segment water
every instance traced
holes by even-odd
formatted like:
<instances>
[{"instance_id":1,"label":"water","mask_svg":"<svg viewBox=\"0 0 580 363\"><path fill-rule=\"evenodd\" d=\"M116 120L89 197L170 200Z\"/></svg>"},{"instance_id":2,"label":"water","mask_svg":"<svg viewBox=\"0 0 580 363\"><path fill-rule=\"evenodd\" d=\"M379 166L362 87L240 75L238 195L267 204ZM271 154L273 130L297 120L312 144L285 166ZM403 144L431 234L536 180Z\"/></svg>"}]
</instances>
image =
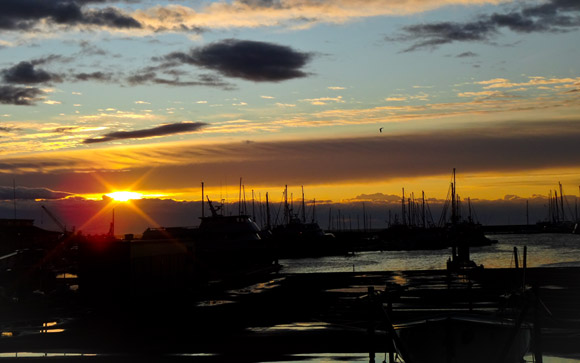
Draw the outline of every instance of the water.
<instances>
[{"instance_id":1,"label":"water","mask_svg":"<svg viewBox=\"0 0 580 363\"><path fill-rule=\"evenodd\" d=\"M580 267L580 235L564 234L505 234L503 235L488 235L489 238L497 240L498 244L470 249L471 257L478 265L483 265L487 268L509 268L515 266L514 253L514 246L518 249L519 263L522 267L524 246L527 246L527 267L566 267L575 266ZM294 273L352 272L391 271L445 269L447 260L451 254L451 249L431 251L378 251L358 253L354 256L335 256L293 260L289 259L279 261L283 266L283 272ZM367 353L350 354L328 353L326 354L308 354L289 356L286 361L295 361L316 363L325 362L367 362L372 361ZM544 355L543 361L547 363L579 363L580 359L576 357L559 357ZM384 358L383 353L377 353L374 362L382 362ZM534 362L533 356L529 354L524 357L526 362Z\"/></svg>"},{"instance_id":2,"label":"water","mask_svg":"<svg viewBox=\"0 0 580 363\"><path fill-rule=\"evenodd\" d=\"M492 239L498 240L498 243L490 246L476 247L470 249L471 259L487 268L509 268L515 266L514 253L514 246L518 249L519 263L522 267L524 246L527 246L527 267L560 267L580 266L580 235L564 234L505 234L503 235L487 235ZM286 259L279 261L283 266L282 272L291 273L347 272L423 270L445 269L447 260L451 254L450 248L445 250L423 251L382 251L360 252L353 256L333 256L318 258L296 259Z\"/></svg>"}]
</instances>

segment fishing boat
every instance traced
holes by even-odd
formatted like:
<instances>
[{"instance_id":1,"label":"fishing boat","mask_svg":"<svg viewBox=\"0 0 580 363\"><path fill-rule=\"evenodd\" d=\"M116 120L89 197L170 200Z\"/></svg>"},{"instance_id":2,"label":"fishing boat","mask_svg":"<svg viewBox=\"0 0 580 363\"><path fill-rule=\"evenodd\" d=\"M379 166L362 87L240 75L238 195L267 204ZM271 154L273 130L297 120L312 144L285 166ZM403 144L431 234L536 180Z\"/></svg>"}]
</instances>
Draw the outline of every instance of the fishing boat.
<instances>
[{"instance_id":1,"label":"fishing boat","mask_svg":"<svg viewBox=\"0 0 580 363\"><path fill-rule=\"evenodd\" d=\"M186 291L201 283L218 280L237 279L259 274L272 272L279 269L272 242L261 238L259 228L250 216L243 214L228 216L222 214L219 206L215 206L211 200L207 198L212 215L206 216L202 206L202 215L199 227L168 227L148 228L139 239L128 233L124 239L110 238L106 240L97 240L93 238L86 238L80 245L80 290L91 295L108 295L112 294L129 295L157 294L166 291Z\"/></svg>"},{"instance_id":2,"label":"fishing boat","mask_svg":"<svg viewBox=\"0 0 580 363\"><path fill-rule=\"evenodd\" d=\"M487 363L492 362L515 363L522 362L524 355L528 352L531 342L531 327L526 324L518 324L513 320L491 316L475 315L447 314L395 325L394 328L398 339L395 339L395 347L406 363L451 363Z\"/></svg>"},{"instance_id":3,"label":"fishing boat","mask_svg":"<svg viewBox=\"0 0 580 363\"><path fill-rule=\"evenodd\" d=\"M219 208L214 206L212 202L208 197L211 216L201 216L201 222L198 229L194 230L192 236L192 245L196 255L196 261L202 264L205 269L214 274L218 274L248 272L273 266L277 264L274 246L270 240L262 238L260 229L250 215L242 214L227 216L220 213Z\"/></svg>"},{"instance_id":4,"label":"fishing boat","mask_svg":"<svg viewBox=\"0 0 580 363\"><path fill-rule=\"evenodd\" d=\"M343 255L347 253L347 248L338 242L333 234L324 232L315 219L315 211L313 206L312 220L307 222L304 196L304 192L302 188L302 215L296 214L288 202L288 189L286 185L284 192L284 222L271 228L271 238L277 249L278 257L283 258L318 257L330 255Z\"/></svg>"}]
</instances>

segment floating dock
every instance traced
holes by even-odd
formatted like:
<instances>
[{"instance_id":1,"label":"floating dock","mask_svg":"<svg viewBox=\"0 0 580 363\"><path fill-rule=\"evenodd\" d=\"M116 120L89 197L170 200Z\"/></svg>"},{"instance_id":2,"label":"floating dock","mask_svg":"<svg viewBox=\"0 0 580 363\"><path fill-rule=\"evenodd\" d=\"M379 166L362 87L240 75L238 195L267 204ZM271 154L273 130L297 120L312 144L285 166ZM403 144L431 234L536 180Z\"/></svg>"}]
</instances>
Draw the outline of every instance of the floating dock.
<instances>
[{"instance_id":1,"label":"floating dock","mask_svg":"<svg viewBox=\"0 0 580 363\"><path fill-rule=\"evenodd\" d=\"M187 294L169 294L145 298L94 303L72 299L24 304L6 304L0 313L1 328L0 352L30 352L43 353L68 352L70 358L77 354L91 354L91 361L141 361L143 357L156 357L165 360L180 360L195 356L198 361L253 361L292 360L291 355L310 353L356 353L380 354L394 350L383 320L372 307L378 302L388 310L392 322L401 322L444 311L464 311L490 313L505 307L507 294L525 286L536 286L542 307L540 318L543 354L580 358L580 273L580 268L529 268L523 269L481 269L468 274L449 273L444 270L414 271L391 271L307 274L274 274L250 281L243 279L228 283L215 281ZM44 325L50 322L50 329L43 329ZM63 356L54 359L71 360Z\"/></svg>"}]
</instances>

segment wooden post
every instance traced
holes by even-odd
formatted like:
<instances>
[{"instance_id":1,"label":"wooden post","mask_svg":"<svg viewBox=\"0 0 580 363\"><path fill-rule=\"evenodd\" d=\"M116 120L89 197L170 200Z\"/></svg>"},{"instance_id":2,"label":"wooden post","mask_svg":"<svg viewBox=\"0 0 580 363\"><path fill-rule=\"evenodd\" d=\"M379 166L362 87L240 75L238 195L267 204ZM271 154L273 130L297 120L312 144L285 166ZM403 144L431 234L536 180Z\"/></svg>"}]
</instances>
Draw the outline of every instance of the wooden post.
<instances>
[{"instance_id":1,"label":"wooden post","mask_svg":"<svg viewBox=\"0 0 580 363\"><path fill-rule=\"evenodd\" d=\"M541 331L539 309L540 309L539 288L536 283L533 288L534 294L533 294L535 302L534 311L533 339L534 353L535 363L543 363L542 350L542 346Z\"/></svg>"},{"instance_id":2,"label":"wooden post","mask_svg":"<svg viewBox=\"0 0 580 363\"><path fill-rule=\"evenodd\" d=\"M524 246L523 255L523 263L522 282L522 291L525 292L526 275L527 263L527 246Z\"/></svg>"},{"instance_id":3,"label":"wooden post","mask_svg":"<svg viewBox=\"0 0 580 363\"><path fill-rule=\"evenodd\" d=\"M369 337L369 362L375 363L375 353L374 349L375 339L374 332L375 334L375 316L374 312L375 307L374 296L374 286L368 286L368 301L369 305L368 326L368 330L367 330Z\"/></svg>"},{"instance_id":4,"label":"wooden post","mask_svg":"<svg viewBox=\"0 0 580 363\"><path fill-rule=\"evenodd\" d=\"M519 264L518 251L517 247L514 247L514 252L515 268L518 269L519 269Z\"/></svg>"},{"instance_id":5,"label":"wooden post","mask_svg":"<svg viewBox=\"0 0 580 363\"><path fill-rule=\"evenodd\" d=\"M387 312L388 316L391 316L392 312L392 307L393 303L392 302L392 298L391 294L388 293L389 287L387 282L385 289L385 295L387 298ZM394 353L393 349L389 349L389 363L391 363L395 362Z\"/></svg>"}]
</instances>

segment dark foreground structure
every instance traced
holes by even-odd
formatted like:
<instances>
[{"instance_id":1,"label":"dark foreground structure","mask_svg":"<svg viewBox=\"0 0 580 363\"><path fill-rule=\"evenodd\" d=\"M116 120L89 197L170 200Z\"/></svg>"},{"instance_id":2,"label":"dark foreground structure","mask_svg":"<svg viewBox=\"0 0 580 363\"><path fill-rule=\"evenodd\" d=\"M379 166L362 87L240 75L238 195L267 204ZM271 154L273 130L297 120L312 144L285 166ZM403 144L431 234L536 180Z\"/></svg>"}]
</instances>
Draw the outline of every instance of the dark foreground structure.
<instances>
[{"instance_id":1,"label":"dark foreground structure","mask_svg":"<svg viewBox=\"0 0 580 363\"><path fill-rule=\"evenodd\" d=\"M479 269L450 274L446 270L351 273L294 274L273 273L266 276L210 282L186 293L177 291L133 298L84 299L71 289L51 296L39 295L24 301L3 300L0 312L0 356L5 361L34 360L38 357L46 357L53 361L135 362L139 361L254 362L297 360L295 353L339 353L356 352L368 355L370 361L382 361L387 352L394 352L389 323L401 323L444 312L479 313L483 315L509 311L521 305L525 294L512 293L522 291L522 286L534 287L537 299L528 301L529 308L524 318L539 327L532 342L532 350L547 355L580 359L580 268L530 268L525 271L521 269ZM75 284L74 275L72 280L62 279L63 284ZM388 320L381 312L388 312Z\"/></svg>"}]
</instances>

